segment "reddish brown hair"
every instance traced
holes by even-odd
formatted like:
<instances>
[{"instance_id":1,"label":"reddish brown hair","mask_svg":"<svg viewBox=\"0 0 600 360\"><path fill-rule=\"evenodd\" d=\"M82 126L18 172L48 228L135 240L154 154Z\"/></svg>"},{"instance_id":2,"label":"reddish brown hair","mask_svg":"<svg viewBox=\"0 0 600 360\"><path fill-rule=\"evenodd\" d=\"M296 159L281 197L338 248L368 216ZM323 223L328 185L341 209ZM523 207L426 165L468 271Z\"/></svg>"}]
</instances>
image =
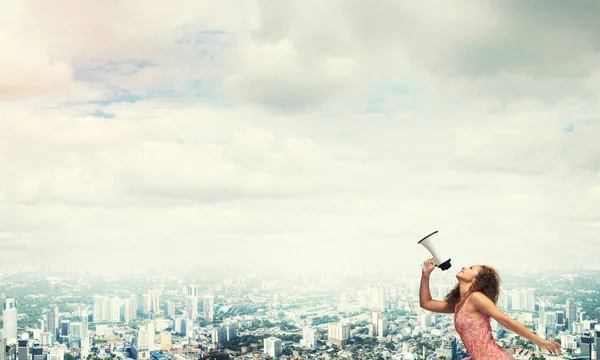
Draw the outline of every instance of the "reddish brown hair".
<instances>
[{"instance_id":1,"label":"reddish brown hair","mask_svg":"<svg viewBox=\"0 0 600 360\"><path fill-rule=\"evenodd\" d=\"M487 296L491 300L495 303L497 302L500 291L501 279L497 271L492 267L484 265L479 265L480 269L474 281L465 297L475 292L480 292ZM446 308L455 311L456 304L461 300L459 284L458 284L445 296Z\"/></svg>"}]
</instances>

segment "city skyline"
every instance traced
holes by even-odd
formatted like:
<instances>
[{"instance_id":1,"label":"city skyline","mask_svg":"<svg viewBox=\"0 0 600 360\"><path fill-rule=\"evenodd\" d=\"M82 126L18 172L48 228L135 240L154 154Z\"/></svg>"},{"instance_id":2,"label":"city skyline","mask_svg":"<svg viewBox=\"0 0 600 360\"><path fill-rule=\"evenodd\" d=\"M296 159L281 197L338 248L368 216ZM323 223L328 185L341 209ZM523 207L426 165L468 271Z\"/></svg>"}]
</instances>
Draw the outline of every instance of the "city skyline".
<instances>
[{"instance_id":1,"label":"city skyline","mask_svg":"<svg viewBox=\"0 0 600 360\"><path fill-rule=\"evenodd\" d=\"M255 2L178 0L146 6L142 1L116 2L109 7L89 2L58 1L54 3L11 1L0 4L3 56L0 62L0 239L4 263L73 264L81 268L154 266L167 262L215 267L226 266L273 271L335 272L346 267L384 270L418 267L428 255L416 241L438 229L455 267L485 263L504 269L580 267L600 269L598 234L600 229L599 60L597 4L504 1L463 4L460 9L438 0L403 4L384 0L376 6L346 1L259 1Z\"/></svg>"}]
</instances>

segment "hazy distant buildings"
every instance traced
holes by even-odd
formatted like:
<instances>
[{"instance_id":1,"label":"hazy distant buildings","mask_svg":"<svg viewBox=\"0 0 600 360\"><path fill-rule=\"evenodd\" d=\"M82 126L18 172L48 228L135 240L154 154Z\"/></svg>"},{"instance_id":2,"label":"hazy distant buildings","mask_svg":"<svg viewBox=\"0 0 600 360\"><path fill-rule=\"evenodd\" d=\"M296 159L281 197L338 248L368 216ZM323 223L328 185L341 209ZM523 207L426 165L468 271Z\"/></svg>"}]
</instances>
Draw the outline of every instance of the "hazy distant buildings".
<instances>
[{"instance_id":1,"label":"hazy distant buildings","mask_svg":"<svg viewBox=\"0 0 600 360\"><path fill-rule=\"evenodd\" d=\"M511 310L518 310L535 311L535 302L534 289L514 289L510 292L511 304Z\"/></svg>"},{"instance_id":2,"label":"hazy distant buildings","mask_svg":"<svg viewBox=\"0 0 600 360\"><path fill-rule=\"evenodd\" d=\"M384 312L387 306L387 292L385 287L381 286L372 286L370 289L370 299L369 306L371 310L375 311Z\"/></svg>"},{"instance_id":3,"label":"hazy distant buildings","mask_svg":"<svg viewBox=\"0 0 600 360\"><path fill-rule=\"evenodd\" d=\"M7 342L7 343L12 344L16 343L17 337L17 309L15 299L9 298L5 300L3 312L3 335Z\"/></svg>"},{"instance_id":4,"label":"hazy distant buildings","mask_svg":"<svg viewBox=\"0 0 600 360\"><path fill-rule=\"evenodd\" d=\"M128 323L137 317L137 300L135 295L125 299L123 299L113 296L95 295L93 299L93 310L92 317L94 323L105 322L117 323L122 322Z\"/></svg>"}]
</instances>

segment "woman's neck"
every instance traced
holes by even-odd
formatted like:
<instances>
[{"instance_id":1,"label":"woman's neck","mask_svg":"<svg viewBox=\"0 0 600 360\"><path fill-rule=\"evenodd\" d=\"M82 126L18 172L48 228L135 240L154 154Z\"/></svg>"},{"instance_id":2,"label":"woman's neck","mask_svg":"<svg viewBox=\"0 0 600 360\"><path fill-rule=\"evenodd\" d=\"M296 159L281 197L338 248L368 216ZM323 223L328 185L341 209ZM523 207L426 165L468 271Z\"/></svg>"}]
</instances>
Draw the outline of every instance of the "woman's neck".
<instances>
[{"instance_id":1,"label":"woman's neck","mask_svg":"<svg viewBox=\"0 0 600 360\"><path fill-rule=\"evenodd\" d=\"M470 283L460 282L459 285L460 294L460 298L463 299L464 297L469 291L472 284Z\"/></svg>"}]
</instances>

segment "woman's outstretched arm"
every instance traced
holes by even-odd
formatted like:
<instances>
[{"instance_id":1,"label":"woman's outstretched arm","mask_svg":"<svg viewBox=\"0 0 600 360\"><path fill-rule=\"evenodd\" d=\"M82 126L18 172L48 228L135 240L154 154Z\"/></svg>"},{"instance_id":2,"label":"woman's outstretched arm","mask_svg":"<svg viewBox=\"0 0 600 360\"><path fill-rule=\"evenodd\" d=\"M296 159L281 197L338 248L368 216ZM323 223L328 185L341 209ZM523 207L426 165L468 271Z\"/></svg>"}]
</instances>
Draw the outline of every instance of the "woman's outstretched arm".
<instances>
[{"instance_id":1,"label":"woman's outstretched arm","mask_svg":"<svg viewBox=\"0 0 600 360\"><path fill-rule=\"evenodd\" d=\"M453 309L447 309L446 307L447 303L444 301L433 300L430 292L429 277L431 273L435 268L435 262L433 259L429 259L424 262L424 266L422 270L422 276L420 284L420 307L426 310L439 313L453 313Z\"/></svg>"},{"instance_id":2,"label":"woman's outstretched arm","mask_svg":"<svg viewBox=\"0 0 600 360\"><path fill-rule=\"evenodd\" d=\"M501 325L544 349L548 350L552 354L558 354L561 349L562 351L561 345L555 342L543 339L536 335L523 325L502 312L496 305L496 304L481 292L476 292L472 294L471 299L472 303L478 311L495 319Z\"/></svg>"}]
</instances>

